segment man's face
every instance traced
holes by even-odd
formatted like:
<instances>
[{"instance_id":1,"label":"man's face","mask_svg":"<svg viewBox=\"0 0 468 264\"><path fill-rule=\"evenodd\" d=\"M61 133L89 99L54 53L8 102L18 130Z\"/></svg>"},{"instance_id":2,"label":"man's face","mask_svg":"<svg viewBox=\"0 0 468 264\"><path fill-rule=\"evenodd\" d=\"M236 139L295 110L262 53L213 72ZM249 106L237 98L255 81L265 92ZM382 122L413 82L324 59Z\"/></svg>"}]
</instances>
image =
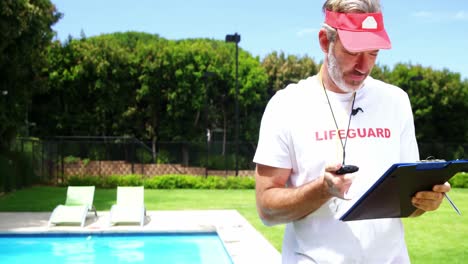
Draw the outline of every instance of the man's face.
<instances>
[{"instance_id":1,"label":"man's face","mask_svg":"<svg viewBox=\"0 0 468 264\"><path fill-rule=\"evenodd\" d=\"M339 89L345 92L352 92L362 87L364 80L370 73L375 63L378 54L378 50L367 51L355 53L346 50L338 38L335 42L331 43L327 57L328 63L328 72L333 82L337 85Z\"/></svg>"}]
</instances>

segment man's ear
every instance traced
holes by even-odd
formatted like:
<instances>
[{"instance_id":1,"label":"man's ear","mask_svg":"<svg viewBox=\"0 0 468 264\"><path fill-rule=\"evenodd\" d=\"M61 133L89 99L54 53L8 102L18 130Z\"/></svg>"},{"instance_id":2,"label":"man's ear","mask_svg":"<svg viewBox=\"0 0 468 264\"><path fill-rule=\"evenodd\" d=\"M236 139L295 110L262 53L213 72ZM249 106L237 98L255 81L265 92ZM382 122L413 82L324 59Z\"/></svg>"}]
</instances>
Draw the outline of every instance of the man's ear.
<instances>
[{"instance_id":1,"label":"man's ear","mask_svg":"<svg viewBox=\"0 0 468 264\"><path fill-rule=\"evenodd\" d=\"M329 45L330 43L327 36L326 30L323 27L319 32L319 40L320 46L322 50L324 53L328 53Z\"/></svg>"}]
</instances>

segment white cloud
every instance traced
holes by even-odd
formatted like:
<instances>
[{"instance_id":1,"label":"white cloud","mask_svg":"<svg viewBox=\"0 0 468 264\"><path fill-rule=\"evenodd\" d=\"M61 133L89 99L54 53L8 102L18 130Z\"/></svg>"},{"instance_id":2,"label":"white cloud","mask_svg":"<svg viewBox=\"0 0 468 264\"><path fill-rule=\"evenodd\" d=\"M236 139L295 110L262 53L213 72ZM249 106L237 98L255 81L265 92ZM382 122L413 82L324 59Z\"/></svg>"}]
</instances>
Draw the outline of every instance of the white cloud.
<instances>
[{"instance_id":1,"label":"white cloud","mask_svg":"<svg viewBox=\"0 0 468 264\"><path fill-rule=\"evenodd\" d=\"M426 11L420 11L413 13L412 16L419 17L426 17L424 18L432 17L433 15L433 13Z\"/></svg>"},{"instance_id":2,"label":"white cloud","mask_svg":"<svg viewBox=\"0 0 468 264\"><path fill-rule=\"evenodd\" d=\"M468 13L464 11L460 11L456 13L454 17L457 20L468 20Z\"/></svg>"},{"instance_id":3,"label":"white cloud","mask_svg":"<svg viewBox=\"0 0 468 264\"><path fill-rule=\"evenodd\" d=\"M411 16L419 18L426 21L439 22L443 21L447 22L455 20L459 20L468 21L468 12L461 10L462 11L452 12L441 12L419 11L411 14Z\"/></svg>"},{"instance_id":4,"label":"white cloud","mask_svg":"<svg viewBox=\"0 0 468 264\"><path fill-rule=\"evenodd\" d=\"M306 28L301 30L296 33L297 36L302 37L315 34L316 33L320 30L316 28Z\"/></svg>"}]
</instances>

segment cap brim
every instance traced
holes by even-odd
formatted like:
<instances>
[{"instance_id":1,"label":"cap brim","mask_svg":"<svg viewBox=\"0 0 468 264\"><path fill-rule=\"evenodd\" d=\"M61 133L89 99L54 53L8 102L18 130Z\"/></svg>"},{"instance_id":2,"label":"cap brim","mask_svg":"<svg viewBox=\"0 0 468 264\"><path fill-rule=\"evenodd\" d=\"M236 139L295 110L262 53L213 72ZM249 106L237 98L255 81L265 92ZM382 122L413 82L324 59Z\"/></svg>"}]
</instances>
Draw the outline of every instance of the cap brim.
<instances>
[{"instance_id":1,"label":"cap brim","mask_svg":"<svg viewBox=\"0 0 468 264\"><path fill-rule=\"evenodd\" d=\"M385 30L381 31L366 32L362 31L350 31L342 30L338 29L339 37L345 49L351 52L359 52L372 50L387 49L391 49L391 43L389 38Z\"/></svg>"}]
</instances>

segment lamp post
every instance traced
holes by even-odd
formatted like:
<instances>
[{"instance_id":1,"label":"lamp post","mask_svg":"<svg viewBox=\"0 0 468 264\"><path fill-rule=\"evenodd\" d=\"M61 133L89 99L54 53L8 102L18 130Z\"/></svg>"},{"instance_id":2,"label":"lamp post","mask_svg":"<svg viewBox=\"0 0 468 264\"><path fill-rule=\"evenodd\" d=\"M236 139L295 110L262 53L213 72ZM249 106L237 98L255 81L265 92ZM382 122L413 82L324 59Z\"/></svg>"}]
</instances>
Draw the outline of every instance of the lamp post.
<instances>
[{"instance_id":1,"label":"lamp post","mask_svg":"<svg viewBox=\"0 0 468 264\"><path fill-rule=\"evenodd\" d=\"M208 106L209 108L208 91L208 79L211 77L216 76L216 73L208 71L204 72L203 77L205 81L205 110L204 108L205 113L205 117L206 135L206 144L207 142L206 149L206 156L205 173L205 177L207 177L208 176L210 148L211 139L212 135L212 132L210 128L209 117L209 111Z\"/></svg>"},{"instance_id":2,"label":"lamp post","mask_svg":"<svg viewBox=\"0 0 468 264\"><path fill-rule=\"evenodd\" d=\"M235 175L238 176L238 160L239 128L239 111L238 98L239 94L238 79L238 43L240 42L241 38L240 34L234 33L236 34L230 35L231 34L226 35L225 40L227 42L231 42L235 43L236 47L236 51L235 55L236 61L236 65L235 86Z\"/></svg>"}]
</instances>

